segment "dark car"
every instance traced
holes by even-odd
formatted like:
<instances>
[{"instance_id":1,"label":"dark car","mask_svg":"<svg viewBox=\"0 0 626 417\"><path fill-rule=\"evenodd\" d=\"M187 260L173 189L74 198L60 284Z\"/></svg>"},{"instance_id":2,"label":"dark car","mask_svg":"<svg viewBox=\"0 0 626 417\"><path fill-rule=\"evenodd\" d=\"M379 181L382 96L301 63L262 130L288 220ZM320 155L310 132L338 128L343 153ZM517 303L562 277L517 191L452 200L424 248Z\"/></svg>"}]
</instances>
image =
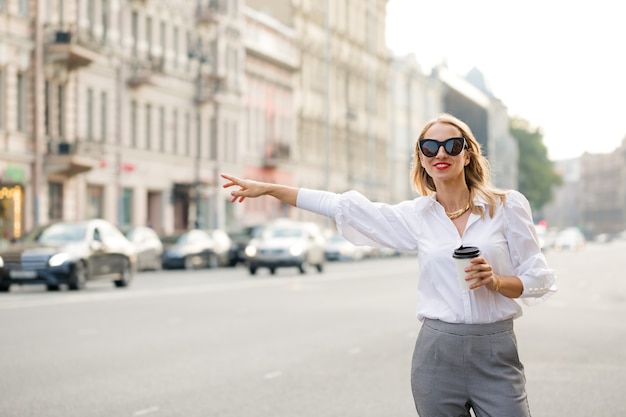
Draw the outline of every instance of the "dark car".
<instances>
[{"instance_id":1,"label":"dark car","mask_svg":"<svg viewBox=\"0 0 626 417\"><path fill-rule=\"evenodd\" d=\"M240 263L245 263L247 259L245 253L245 249L252 238L259 235L263 229L263 225L246 226L237 231L230 232L229 234L232 241L230 256L230 265L235 266Z\"/></svg>"},{"instance_id":2,"label":"dark car","mask_svg":"<svg viewBox=\"0 0 626 417\"><path fill-rule=\"evenodd\" d=\"M11 285L43 284L50 290L58 290L61 285L67 285L70 290L82 289L88 281L99 279L112 280L116 287L126 287L131 282L135 268L135 256L134 247L117 227L101 218L92 220L72 222L59 222L36 228L15 243L0 251L0 291L5 292L10 290Z\"/></svg>"},{"instance_id":3,"label":"dark car","mask_svg":"<svg viewBox=\"0 0 626 417\"><path fill-rule=\"evenodd\" d=\"M161 270L163 250L163 244L157 233L152 228L144 226L137 226L125 232L126 237L132 242L136 249L137 269L139 271L152 270Z\"/></svg>"},{"instance_id":4,"label":"dark car","mask_svg":"<svg viewBox=\"0 0 626 417\"><path fill-rule=\"evenodd\" d=\"M185 269L193 269L206 267L211 268L215 268L219 266L219 262L218 257L214 250L215 243L207 231L199 229L193 229L179 235L168 236L162 238L165 247L162 259L162 267L166 269L184 268Z\"/></svg>"}]
</instances>

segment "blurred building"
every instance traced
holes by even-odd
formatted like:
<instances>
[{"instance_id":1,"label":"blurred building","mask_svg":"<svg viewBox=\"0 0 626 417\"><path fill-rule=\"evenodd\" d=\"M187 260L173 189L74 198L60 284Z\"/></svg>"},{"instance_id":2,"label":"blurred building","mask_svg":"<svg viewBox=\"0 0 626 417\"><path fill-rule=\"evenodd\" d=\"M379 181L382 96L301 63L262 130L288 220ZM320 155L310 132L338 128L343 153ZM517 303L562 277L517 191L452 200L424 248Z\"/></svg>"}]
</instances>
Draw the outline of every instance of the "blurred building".
<instances>
[{"instance_id":1,"label":"blurred building","mask_svg":"<svg viewBox=\"0 0 626 417\"><path fill-rule=\"evenodd\" d=\"M296 76L297 141L289 154L291 162L298 167L294 180L299 186L325 189L338 192L353 188L359 189L375 200L389 200L389 162L388 107L389 53L385 42L386 0L333 1L251 0L246 3L294 28L300 66ZM312 215L298 211L294 216L307 217Z\"/></svg>"},{"instance_id":2,"label":"blurred building","mask_svg":"<svg viewBox=\"0 0 626 417\"><path fill-rule=\"evenodd\" d=\"M556 172L561 176L563 183L561 186L554 190L554 199L544 207L541 212L536 214L544 218L535 220L545 220L548 228L559 230L574 226L581 227L582 218L581 213L580 189L582 176L581 175L581 158L572 158L574 159L559 160L554 163Z\"/></svg>"},{"instance_id":3,"label":"blurred building","mask_svg":"<svg viewBox=\"0 0 626 417\"><path fill-rule=\"evenodd\" d=\"M0 116L0 129L6 138L2 161L9 190L5 194L15 195L14 184L24 191L21 204L23 211L33 213L14 221L11 236L19 236L22 229L53 220L102 217L121 225L144 224L165 232L187 228L191 225L219 226L229 197L218 185L217 172L235 165L241 133L240 123L244 74L243 23L239 3L225 0L200 3L175 1L150 2L113 0L85 2L74 0L55 8L52 2L0 2Z\"/></svg>"},{"instance_id":4,"label":"blurred building","mask_svg":"<svg viewBox=\"0 0 626 417\"><path fill-rule=\"evenodd\" d=\"M296 46L296 35L293 28L282 23L277 18L245 6L244 10L245 22L244 44L246 53L245 64L246 81L244 97L244 114L242 118L243 145L239 151L237 172L246 177L296 186L295 180L297 164L293 161L293 153L297 147L296 136L297 116L295 84L296 76L299 66L299 56ZM277 200L269 198L261 198L247 201L245 205L229 205L227 220L227 229L237 229L245 226L258 224L276 218L289 216L289 209Z\"/></svg>"},{"instance_id":5,"label":"blurred building","mask_svg":"<svg viewBox=\"0 0 626 417\"><path fill-rule=\"evenodd\" d=\"M620 233L626 230L626 187L624 186L626 178L626 140L625 138L620 147L608 154L596 154L584 153L580 159L580 214L584 232L590 237L603 233L614 234Z\"/></svg>"},{"instance_id":6,"label":"blurred building","mask_svg":"<svg viewBox=\"0 0 626 417\"><path fill-rule=\"evenodd\" d=\"M31 89L33 74L32 58L35 52L35 43L31 29L31 14L27 2L14 2L0 1L0 139L0 213L0 242L22 234L25 228L32 224L32 217L26 211L31 212L36 204L32 190L27 190L26 186L35 180L33 171L34 159L33 147L37 145L32 139L34 134L41 134L32 130L33 106L33 94Z\"/></svg>"},{"instance_id":7,"label":"blurred building","mask_svg":"<svg viewBox=\"0 0 626 417\"><path fill-rule=\"evenodd\" d=\"M441 97L443 111L451 114L466 122L469 126L480 145L483 153L489 160L492 172L492 180L495 186L506 189L518 189L518 149L517 144L509 132L509 118L506 106L494 95L480 70L474 68L464 76L451 72L445 64L433 69L433 75L443 84Z\"/></svg>"},{"instance_id":8,"label":"blurred building","mask_svg":"<svg viewBox=\"0 0 626 417\"><path fill-rule=\"evenodd\" d=\"M444 110L465 119L481 142L493 166L496 186L516 188L516 149L509 135L506 107L492 95L478 71L461 78L441 67L426 75L412 57L392 58L385 41L386 0L317 1L289 0L164 0L160 1L72 0L61 2L0 2L0 169L0 230L4 239L17 237L34 225L51 221L103 217L121 226L148 225L163 233L197 227L232 229L281 217L321 221L319 217L264 198L238 205L230 204L229 190L222 189L219 172L230 172L270 181L339 192L358 189L374 200L395 202L416 196L408 177L416 138L425 122Z\"/></svg>"},{"instance_id":9,"label":"blurred building","mask_svg":"<svg viewBox=\"0 0 626 417\"><path fill-rule=\"evenodd\" d=\"M398 202L403 200L415 198L417 194L410 177L410 170L415 151L416 141L424 125L443 111L442 93L443 83L427 74L417 62L413 54L402 57L393 57L391 62L389 86L390 144L388 151L389 157L389 167L388 180L391 202Z\"/></svg>"}]
</instances>

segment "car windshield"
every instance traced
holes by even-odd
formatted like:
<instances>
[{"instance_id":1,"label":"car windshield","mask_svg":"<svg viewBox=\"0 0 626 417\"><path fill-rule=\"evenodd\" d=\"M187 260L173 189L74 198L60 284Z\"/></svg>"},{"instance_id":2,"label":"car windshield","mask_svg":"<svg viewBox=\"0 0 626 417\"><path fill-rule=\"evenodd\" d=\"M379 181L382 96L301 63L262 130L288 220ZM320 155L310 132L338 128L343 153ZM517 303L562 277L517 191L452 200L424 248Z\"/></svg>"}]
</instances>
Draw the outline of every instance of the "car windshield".
<instances>
[{"instance_id":1,"label":"car windshield","mask_svg":"<svg viewBox=\"0 0 626 417\"><path fill-rule=\"evenodd\" d=\"M304 233L303 229L295 228L270 228L272 229L267 229L264 235L267 238L293 238L302 237Z\"/></svg>"},{"instance_id":2,"label":"car windshield","mask_svg":"<svg viewBox=\"0 0 626 417\"><path fill-rule=\"evenodd\" d=\"M73 242L83 241L86 236L87 228L85 224L74 223L72 224L62 223L64 224L55 224L43 229L37 234L33 236L32 240L42 243Z\"/></svg>"}]
</instances>

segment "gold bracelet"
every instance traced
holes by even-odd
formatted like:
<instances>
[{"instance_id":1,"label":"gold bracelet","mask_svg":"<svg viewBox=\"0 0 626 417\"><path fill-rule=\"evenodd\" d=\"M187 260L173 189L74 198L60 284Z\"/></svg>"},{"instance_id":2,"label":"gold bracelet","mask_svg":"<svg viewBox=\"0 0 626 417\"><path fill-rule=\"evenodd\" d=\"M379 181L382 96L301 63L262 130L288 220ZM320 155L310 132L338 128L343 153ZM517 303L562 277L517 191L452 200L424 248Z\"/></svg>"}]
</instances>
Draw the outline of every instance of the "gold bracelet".
<instances>
[{"instance_id":1,"label":"gold bracelet","mask_svg":"<svg viewBox=\"0 0 626 417\"><path fill-rule=\"evenodd\" d=\"M502 282L498 276L496 274L496 282L494 290L495 292L499 292Z\"/></svg>"}]
</instances>

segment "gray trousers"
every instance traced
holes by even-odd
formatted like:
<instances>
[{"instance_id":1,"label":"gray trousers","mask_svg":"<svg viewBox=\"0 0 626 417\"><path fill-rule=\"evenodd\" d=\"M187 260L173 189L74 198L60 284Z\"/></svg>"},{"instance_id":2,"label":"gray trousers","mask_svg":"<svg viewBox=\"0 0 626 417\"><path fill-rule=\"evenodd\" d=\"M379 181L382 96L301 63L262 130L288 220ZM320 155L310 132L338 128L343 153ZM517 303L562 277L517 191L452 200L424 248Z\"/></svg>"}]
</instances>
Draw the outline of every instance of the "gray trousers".
<instances>
[{"instance_id":1,"label":"gray trousers","mask_svg":"<svg viewBox=\"0 0 626 417\"><path fill-rule=\"evenodd\" d=\"M470 408L477 417L531 417L525 389L524 368L518 357L517 346L512 319L490 324L453 324L425 318L416 343L412 361L411 384L416 408L420 417L470 417Z\"/></svg>"}]
</instances>

